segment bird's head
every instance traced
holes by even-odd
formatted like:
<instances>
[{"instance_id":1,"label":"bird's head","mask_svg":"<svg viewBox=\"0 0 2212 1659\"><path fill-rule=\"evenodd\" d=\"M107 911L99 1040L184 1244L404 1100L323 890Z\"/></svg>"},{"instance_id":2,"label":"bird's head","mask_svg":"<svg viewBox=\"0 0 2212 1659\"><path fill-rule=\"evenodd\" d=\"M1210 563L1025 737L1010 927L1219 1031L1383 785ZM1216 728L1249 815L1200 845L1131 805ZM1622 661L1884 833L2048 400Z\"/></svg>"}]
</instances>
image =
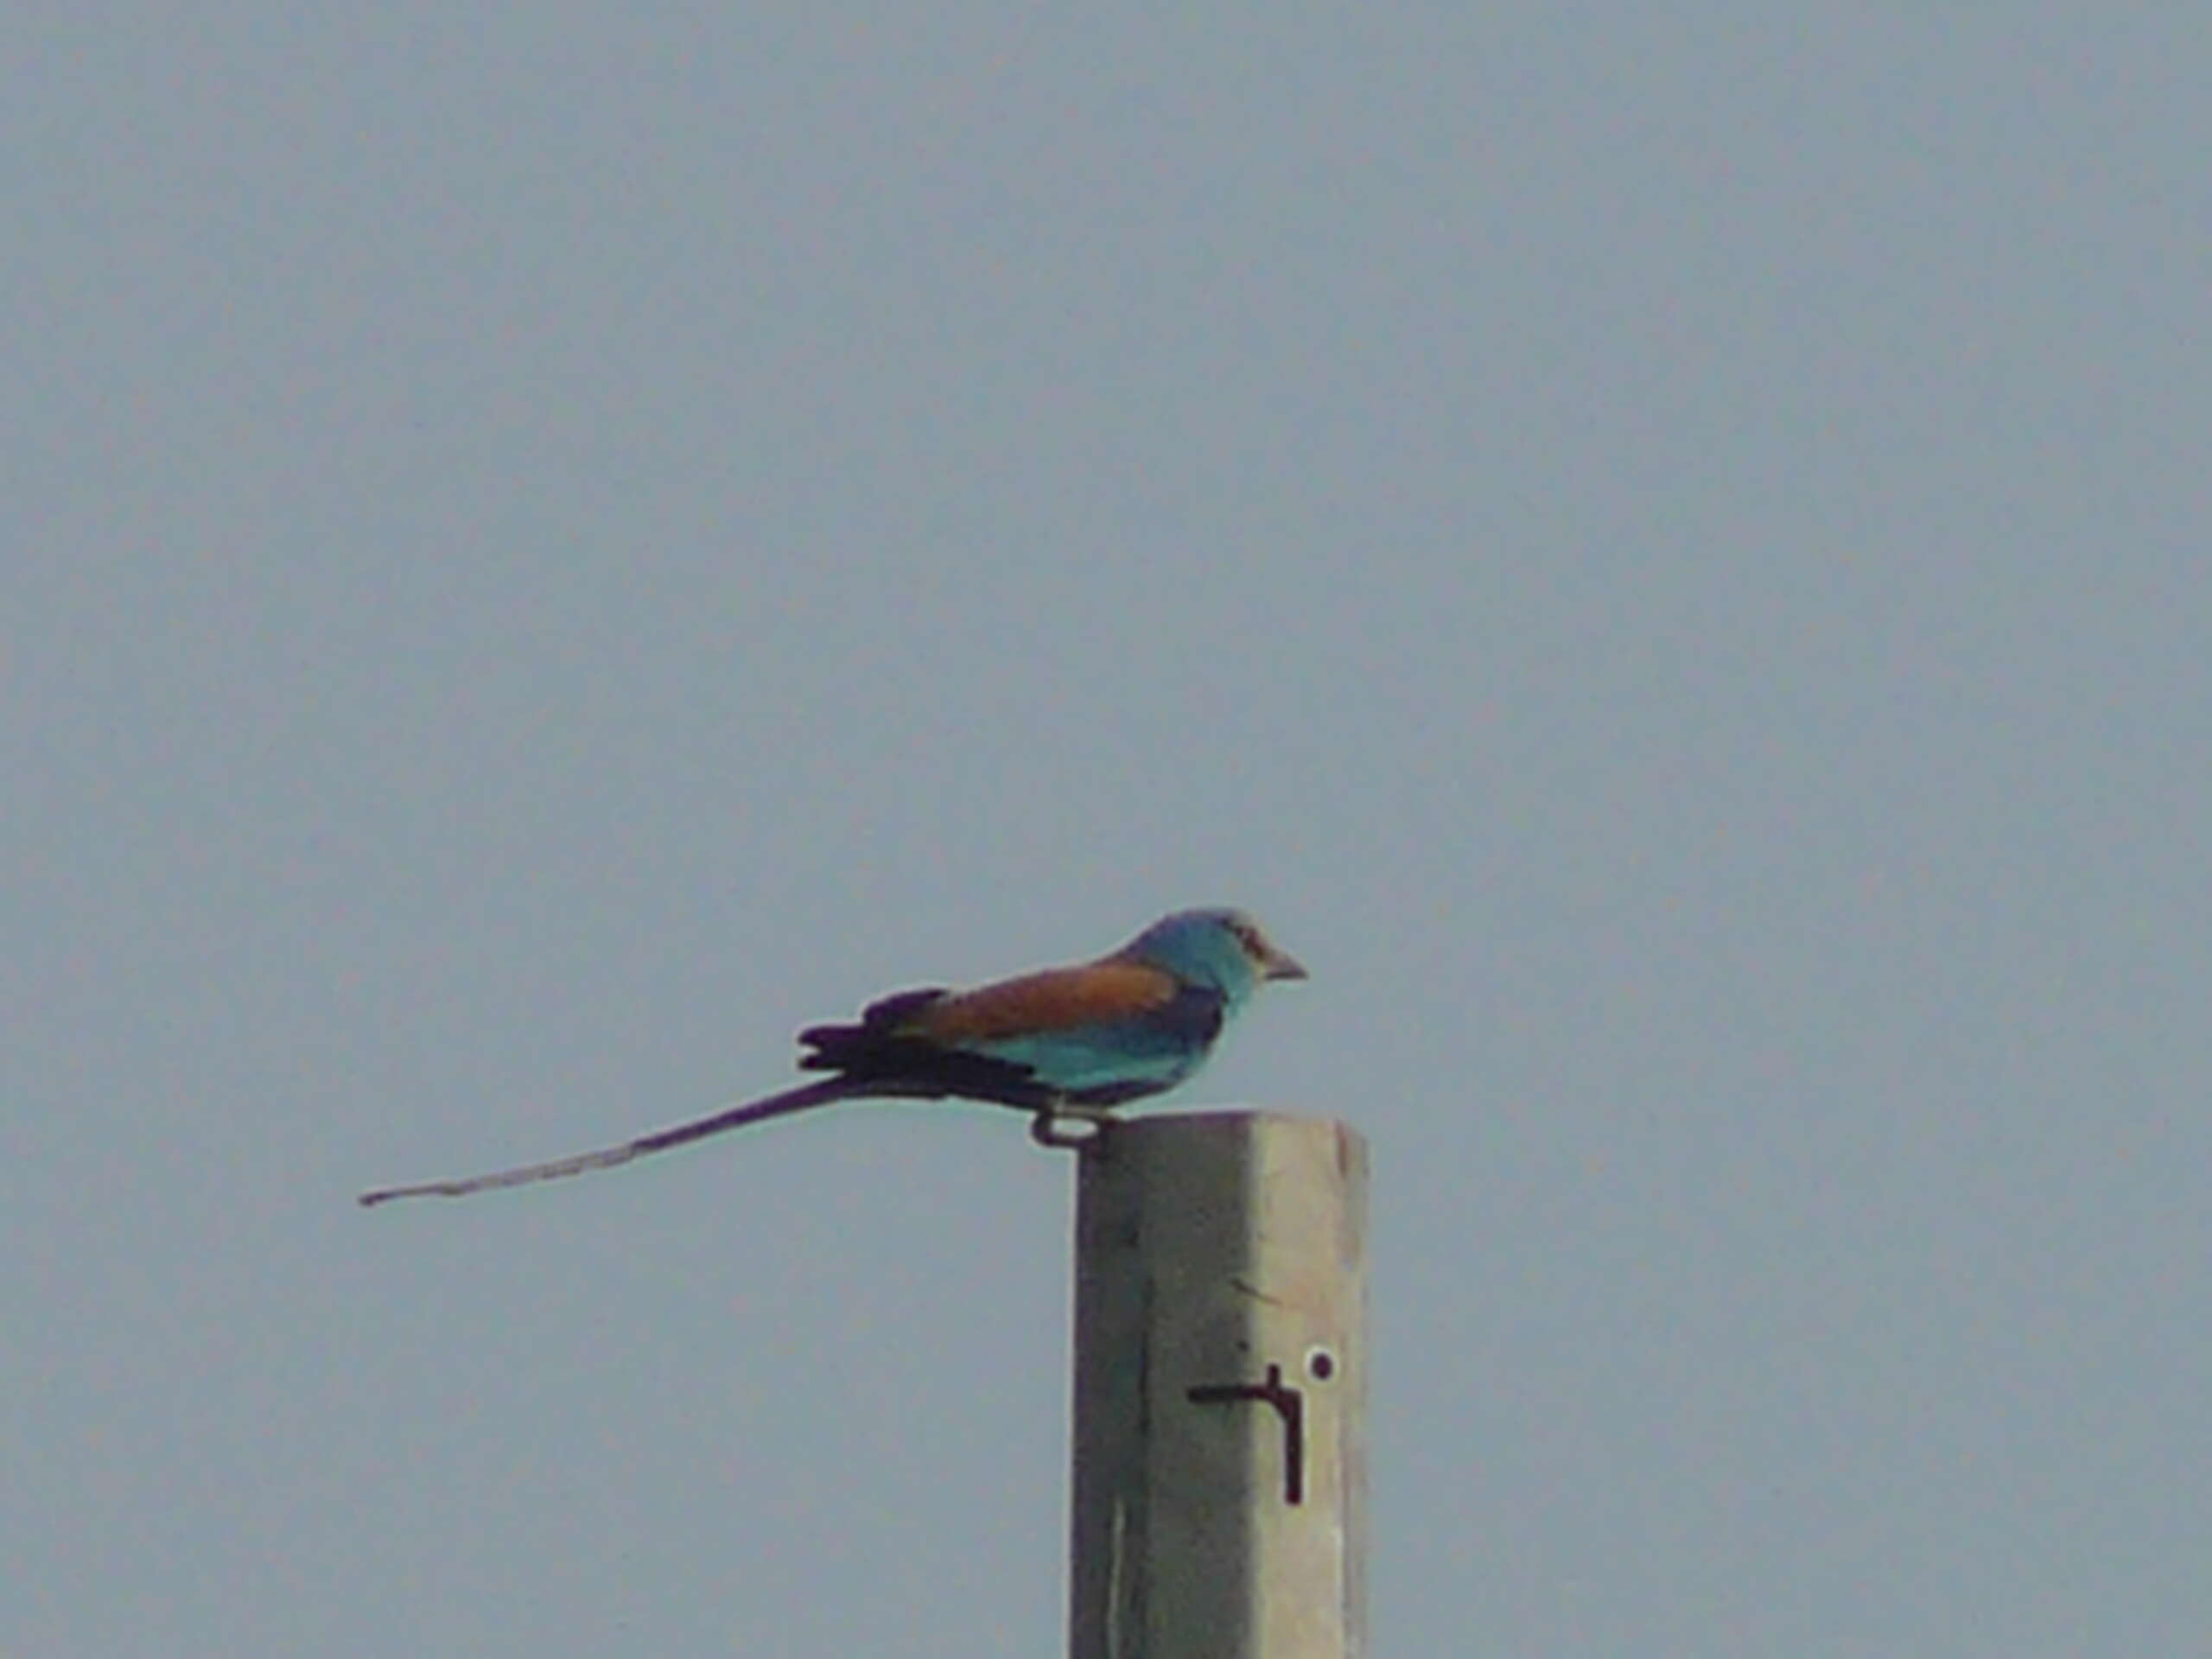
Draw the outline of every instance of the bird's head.
<instances>
[{"instance_id":1,"label":"bird's head","mask_svg":"<svg viewBox=\"0 0 2212 1659\"><path fill-rule=\"evenodd\" d=\"M1218 990L1232 1005L1243 1003L1262 982L1307 978L1304 966L1269 941L1249 915L1232 908L1204 908L1175 912L1154 923L1116 955L1163 969L1180 981Z\"/></svg>"}]
</instances>

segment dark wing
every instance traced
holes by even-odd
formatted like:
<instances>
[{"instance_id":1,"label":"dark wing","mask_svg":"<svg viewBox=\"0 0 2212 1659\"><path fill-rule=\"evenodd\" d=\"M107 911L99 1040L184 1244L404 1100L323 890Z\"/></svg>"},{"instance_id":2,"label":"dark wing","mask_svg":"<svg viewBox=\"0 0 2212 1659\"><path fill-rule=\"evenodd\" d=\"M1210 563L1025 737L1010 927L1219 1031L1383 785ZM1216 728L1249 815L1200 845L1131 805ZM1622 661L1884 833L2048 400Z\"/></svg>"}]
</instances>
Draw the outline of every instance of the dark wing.
<instances>
[{"instance_id":1,"label":"dark wing","mask_svg":"<svg viewBox=\"0 0 2212 1659\"><path fill-rule=\"evenodd\" d=\"M927 988L893 994L866 1007L858 1023L819 1025L802 1031L798 1039L807 1050L798 1063L803 1070L831 1071L853 1086L853 1091L928 1098L953 1096L1033 1109L1049 1103L1050 1091L1036 1084L1027 1067L943 1046L914 1032L915 1020L954 995L943 988Z\"/></svg>"},{"instance_id":2,"label":"dark wing","mask_svg":"<svg viewBox=\"0 0 2212 1659\"><path fill-rule=\"evenodd\" d=\"M1055 1077L1036 1062L1058 1035L1120 1033L1145 1020L1167 1020L1179 1027L1184 988L1165 971L1143 964L1110 961L1033 973L961 993L931 987L894 994L866 1007L858 1024L817 1026L801 1033L803 1069L833 1071L861 1085L907 1095L951 1095L1034 1109L1071 1097L1090 1098L1090 1086ZM1155 1090L1149 1083L1120 1098ZM1218 1027L1217 1011L1202 1041Z\"/></svg>"}]
</instances>

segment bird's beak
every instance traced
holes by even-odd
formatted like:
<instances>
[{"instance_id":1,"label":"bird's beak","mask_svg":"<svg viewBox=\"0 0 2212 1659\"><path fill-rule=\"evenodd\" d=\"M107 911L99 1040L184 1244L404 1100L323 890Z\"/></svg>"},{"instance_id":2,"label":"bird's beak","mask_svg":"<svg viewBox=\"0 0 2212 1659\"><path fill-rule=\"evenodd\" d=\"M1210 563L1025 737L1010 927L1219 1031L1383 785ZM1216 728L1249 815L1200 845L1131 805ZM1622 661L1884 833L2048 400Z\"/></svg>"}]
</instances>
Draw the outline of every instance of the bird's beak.
<instances>
[{"instance_id":1,"label":"bird's beak","mask_svg":"<svg viewBox=\"0 0 2212 1659\"><path fill-rule=\"evenodd\" d=\"M1306 969L1293 957L1270 945L1261 963L1263 979L1268 981L1289 981L1304 980L1309 977Z\"/></svg>"}]
</instances>

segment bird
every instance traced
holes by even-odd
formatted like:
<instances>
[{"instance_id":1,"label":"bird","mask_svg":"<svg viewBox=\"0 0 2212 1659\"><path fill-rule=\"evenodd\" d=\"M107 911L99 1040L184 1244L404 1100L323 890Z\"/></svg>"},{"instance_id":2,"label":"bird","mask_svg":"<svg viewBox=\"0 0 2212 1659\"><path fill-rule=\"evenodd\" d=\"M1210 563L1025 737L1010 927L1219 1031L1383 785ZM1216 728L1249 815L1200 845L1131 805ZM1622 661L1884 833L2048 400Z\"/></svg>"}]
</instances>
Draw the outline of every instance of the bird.
<instances>
[{"instance_id":1,"label":"bird","mask_svg":"<svg viewBox=\"0 0 2212 1659\"><path fill-rule=\"evenodd\" d=\"M1113 1108L1177 1087L1203 1065L1224 1027L1264 982L1306 979L1306 969L1269 940L1245 912L1226 906L1179 910L1153 923L1121 948L1091 961L1028 973L961 991L937 985L895 992L866 1005L855 1023L816 1025L801 1031L799 1069L830 1076L610 1147L487 1174L381 1188L359 1196L363 1207L420 1196L458 1197L606 1169L771 1118L854 1098L961 1098L1006 1105L1032 1114L1032 1136L1046 1147L1077 1147L1109 1121ZM1062 1120L1089 1121L1088 1128L1071 1135Z\"/></svg>"}]
</instances>

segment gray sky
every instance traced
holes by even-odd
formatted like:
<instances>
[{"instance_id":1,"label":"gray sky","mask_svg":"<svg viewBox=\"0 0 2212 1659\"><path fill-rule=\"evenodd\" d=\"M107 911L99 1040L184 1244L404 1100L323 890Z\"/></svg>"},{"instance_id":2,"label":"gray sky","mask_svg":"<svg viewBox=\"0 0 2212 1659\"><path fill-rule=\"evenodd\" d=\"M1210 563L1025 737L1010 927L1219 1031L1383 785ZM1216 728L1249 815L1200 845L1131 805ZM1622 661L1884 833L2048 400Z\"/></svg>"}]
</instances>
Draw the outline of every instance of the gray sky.
<instances>
[{"instance_id":1,"label":"gray sky","mask_svg":"<svg viewBox=\"0 0 2212 1659\"><path fill-rule=\"evenodd\" d=\"M1247 904L1315 976L1261 1001L1184 1102L1343 1115L1375 1145L1375 1639L1383 1654L1896 1656L2180 1653L2212 1629L2207 810L2212 384L2202 20L2131 5L1021 7L35 7L10 27L0 114L0 537L6 547L0 1211L0 1650L22 1656L1041 1655L1061 1639L1068 1167L990 1108L850 1106L562 1187L363 1214L357 1189L591 1147L786 1081L793 1029L885 991L1095 953L1180 904Z\"/></svg>"}]
</instances>

